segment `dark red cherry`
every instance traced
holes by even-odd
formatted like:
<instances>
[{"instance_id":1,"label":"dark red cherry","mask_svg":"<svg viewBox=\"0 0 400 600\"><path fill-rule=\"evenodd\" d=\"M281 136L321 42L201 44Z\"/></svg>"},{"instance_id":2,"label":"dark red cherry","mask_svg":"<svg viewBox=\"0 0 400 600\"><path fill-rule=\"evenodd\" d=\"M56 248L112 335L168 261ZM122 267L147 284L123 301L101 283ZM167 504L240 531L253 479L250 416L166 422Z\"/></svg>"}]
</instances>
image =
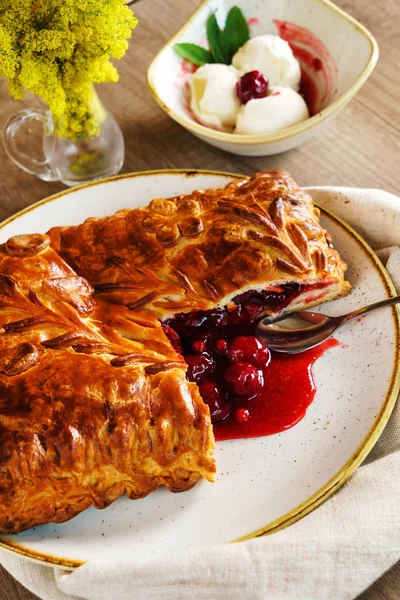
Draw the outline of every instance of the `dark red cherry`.
<instances>
[{"instance_id":1,"label":"dark red cherry","mask_svg":"<svg viewBox=\"0 0 400 600\"><path fill-rule=\"evenodd\" d=\"M228 346L228 342L224 339L218 339L215 344L215 349L218 354L225 354L226 351Z\"/></svg>"},{"instance_id":2,"label":"dark red cherry","mask_svg":"<svg viewBox=\"0 0 400 600\"><path fill-rule=\"evenodd\" d=\"M254 303L249 303L245 305L245 312L247 313L249 322L253 323L261 313L263 308L259 305Z\"/></svg>"},{"instance_id":3,"label":"dark red cherry","mask_svg":"<svg viewBox=\"0 0 400 600\"><path fill-rule=\"evenodd\" d=\"M195 341L192 345L192 349L195 354L201 354L205 352L207 348L205 341L197 340L199 341Z\"/></svg>"},{"instance_id":4,"label":"dark red cherry","mask_svg":"<svg viewBox=\"0 0 400 600\"><path fill-rule=\"evenodd\" d=\"M169 320L167 324L162 325L168 336L170 337L167 331L172 331L181 338L185 338L189 335L190 329L186 326L186 322L184 318L175 318Z\"/></svg>"},{"instance_id":5,"label":"dark red cherry","mask_svg":"<svg viewBox=\"0 0 400 600\"><path fill-rule=\"evenodd\" d=\"M185 360L188 365L187 373L187 377L189 380L197 383L205 379L210 377L214 372L216 367L214 361L208 353L204 353L199 355L189 355L185 357Z\"/></svg>"},{"instance_id":6,"label":"dark red cherry","mask_svg":"<svg viewBox=\"0 0 400 600\"><path fill-rule=\"evenodd\" d=\"M243 75L236 85L237 95L242 105L247 103L250 99L259 99L267 96L268 88L268 79L260 71L254 70Z\"/></svg>"},{"instance_id":7,"label":"dark red cherry","mask_svg":"<svg viewBox=\"0 0 400 600\"><path fill-rule=\"evenodd\" d=\"M229 344L227 351L227 355L232 362L247 362L252 364L259 368L267 367L271 359L270 351L266 345L259 339L253 336L240 336L233 339Z\"/></svg>"},{"instance_id":8,"label":"dark red cherry","mask_svg":"<svg viewBox=\"0 0 400 600\"><path fill-rule=\"evenodd\" d=\"M179 336L169 325L163 324L162 327L172 346L177 353L182 353L182 349L180 337Z\"/></svg>"},{"instance_id":9,"label":"dark red cherry","mask_svg":"<svg viewBox=\"0 0 400 600\"><path fill-rule=\"evenodd\" d=\"M250 417L250 415L248 409L243 408L239 408L234 412L234 417L237 422L242 424L248 421Z\"/></svg>"},{"instance_id":10,"label":"dark red cherry","mask_svg":"<svg viewBox=\"0 0 400 600\"><path fill-rule=\"evenodd\" d=\"M242 305L237 305L234 309L229 312L229 324L232 325L247 325L249 322L249 316L247 312L243 309Z\"/></svg>"},{"instance_id":11,"label":"dark red cherry","mask_svg":"<svg viewBox=\"0 0 400 600\"><path fill-rule=\"evenodd\" d=\"M207 320L207 316L203 313L199 311L191 313L189 313L187 317L186 323L188 327L195 328L199 327L204 324Z\"/></svg>"},{"instance_id":12,"label":"dark red cherry","mask_svg":"<svg viewBox=\"0 0 400 600\"><path fill-rule=\"evenodd\" d=\"M206 381L199 384L199 390L203 400L209 406L211 419L213 423L223 420L229 415L230 409L226 404L224 399L224 395L220 387L214 381Z\"/></svg>"},{"instance_id":13,"label":"dark red cherry","mask_svg":"<svg viewBox=\"0 0 400 600\"><path fill-rule=\"evenodd\" d=\"M213 348L217 339L219 338L219 333L215 330L204 332L194 330L192 333L192 338L194 343L199 341L205 343L206 349Z\"/></svg>"},{"instance_id":14,"label":"dark red cherry","mask_svg":"<svg viewBox=\"0 0 400 600\"><path fill-rule=\"evenodd\" d=\"M213 311L210 311L207 318L209 323L212 325L217 326L222 326L226 325L228 321L228 317L225 311L221 310L217 310Z\"/></svg>"},{"instance_id":15,"label":"dark red cherry","mask_svg":"<svg viewBox=\"0 0 400 600\"><path fill-rule=\"evenodd\" d=\"M256 395L261 391L263 383L262 373L257 368L251 364L246 362L236 362L230 365L229 365L224 374L224 380L228 390L233 394L242 398L250 399Z\"/></svg>"}]
</instances>

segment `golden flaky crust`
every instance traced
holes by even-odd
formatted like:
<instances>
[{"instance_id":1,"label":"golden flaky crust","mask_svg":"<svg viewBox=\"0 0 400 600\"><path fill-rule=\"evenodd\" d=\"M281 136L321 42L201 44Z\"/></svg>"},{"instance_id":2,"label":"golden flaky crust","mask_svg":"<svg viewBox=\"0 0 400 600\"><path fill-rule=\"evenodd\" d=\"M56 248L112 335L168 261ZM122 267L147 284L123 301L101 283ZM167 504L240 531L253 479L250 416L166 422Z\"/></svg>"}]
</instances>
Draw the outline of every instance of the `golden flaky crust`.
<instances>
[{"instance_id":1,"label":"golden flaky crust","mask_svg":"<svg viewBox=\"0 0 400 600\"><path fill-rule=\"evenodd\" d=\"M306 299L308 306L347 293L350 286L343 278L346 267L318 222L319 213L306 193L300 191L289 175L281 171L270 171L228 184L224 189L193 192L189 195L153 200L148 207L122 211L104 219L90 219L76 227L53 228L48 235L16 236L0 247L0 460L0 532L17 532L41 523L65 521L91 505L103 508L125 493L131 498L140 498L164 484L172 491L188 490L201 476L212 481L215 472L213 436L208 407L204 405L196 385L185 380L186 365L167 340L159 320L178 312L220 307L242 292L281 283L323 284L324 294Z\"/></svg>"},{"instance_id":2,"label":"golden flaky crust","mask_svg":"<svg viewBox=\"0 0 400 600\"><path fill-rule=\"evenodd\" d=\"M162 319L175 313L222 306L238 294L251 289L264 289L267 284L294 282L311 285L325 280L335 284L334 297L347 293L350 287L343 277L346 266L332 246L330 238L319 222L319 212L306 192L301 191L290 176L285 171L265 171L248 179L236 180L223 189L201 190L168 199L160 198L153 200L149 206L133 210L122 210L110 217L99 219L91 218L76 227L53 228L49 233L53 248L80 274L93 284L98 294L110 301L136 306L145 306Z\"/></svg>"},{"instance_id":3,"label":"golden flaky crust","mask_svg":"<svg viewBox=\"0 0 400 600\"><path fill-rule=\"evenodd\" d=\"M215 466L212 456L214 444L208 408L203 403L196 386L185 379L186 365L170 346L157 319L148 310L131 311L123 306L111 305L93 298L93 290L89 283L76 275L50 247L48 235L15 237L0 248L0 443L0 532L17 532L40 523L65 521L91 505L104 508L125 492L131 498L141 498L163 484L173 491L183 491L192 487L201 476L213 481Z\"/></svg>"}]
</instances>

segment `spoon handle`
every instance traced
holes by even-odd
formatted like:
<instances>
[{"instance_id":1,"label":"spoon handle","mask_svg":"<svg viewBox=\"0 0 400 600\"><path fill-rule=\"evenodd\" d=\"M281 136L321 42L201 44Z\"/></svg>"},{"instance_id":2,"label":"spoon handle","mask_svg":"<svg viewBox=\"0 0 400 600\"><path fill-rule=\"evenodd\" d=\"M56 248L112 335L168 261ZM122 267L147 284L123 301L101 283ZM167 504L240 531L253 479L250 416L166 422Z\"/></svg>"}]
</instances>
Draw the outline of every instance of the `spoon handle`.
<instances>
[{"instance_id":1,"label":"spoon handle","mask_svg":"<svg viewBox=\"0 0 400 600\"><path fill-rule=\"evenodd\" d=\"M380 301L347 314L342 317L342 324L347 322L356 317L367 313L373 310L384 307L394 305L400 302L400 295L384 300Z\"/></svg>"}]
</instances>

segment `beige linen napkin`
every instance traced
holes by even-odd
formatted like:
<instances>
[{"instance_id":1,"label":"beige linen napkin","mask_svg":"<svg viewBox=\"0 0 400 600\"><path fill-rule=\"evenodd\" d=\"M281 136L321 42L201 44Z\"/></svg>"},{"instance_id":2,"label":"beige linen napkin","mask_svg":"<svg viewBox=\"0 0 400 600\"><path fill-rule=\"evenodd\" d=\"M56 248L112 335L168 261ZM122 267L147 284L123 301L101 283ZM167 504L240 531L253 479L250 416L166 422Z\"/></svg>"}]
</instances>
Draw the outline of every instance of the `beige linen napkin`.
<instances>
[{"instance_id":1,"label":"beige linen napkin","mask_svg":"<svg viewBox=\"0 0 400 600\"><path fill-rule=\"evenodd\" d=\"M44 600L184 600L261 599L282 600L352 600L400 559L400 402L380 439L364 464L341 490L318 509L290 527L273 535L238 544L194 548L172 556L167 555L154 561L118 562L90 562L73 572L41 566L4 551L0 551L0 562L20 582ZM364 190L348 188L309 188L315 200L351 224L378 251L400 294L400 199L380 190Z\"/></svg>"}]
</instances>

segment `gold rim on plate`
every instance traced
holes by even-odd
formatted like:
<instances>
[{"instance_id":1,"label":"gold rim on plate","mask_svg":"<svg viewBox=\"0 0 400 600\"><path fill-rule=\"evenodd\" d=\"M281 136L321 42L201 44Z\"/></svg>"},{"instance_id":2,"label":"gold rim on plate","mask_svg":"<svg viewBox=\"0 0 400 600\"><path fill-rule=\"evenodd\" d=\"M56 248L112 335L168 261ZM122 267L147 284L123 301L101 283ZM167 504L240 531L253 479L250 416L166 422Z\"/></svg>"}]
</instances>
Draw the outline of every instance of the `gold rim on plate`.
<instances>
[{"instance_id":1,"label":"gold rim on plate","mask_svg":"<svg viewBox=\"0 0 400 600\"><path fill-rule=\"evenodd\" d=\"M393 368L392 374L388 390L380 410L373 423L359 447L335 475L322 487L298 506L281 517L258 529L246 535L231 541L236 543L276 532L290 525L310 512L328 498L343 485L365 458L379 438L390 416L396 402L400 389L400 312L398 306L392 306L392 313L396 337L396 344ZM182 175L189 177L200 175L215 175L235 179L249 177L241 174L218 171L197 169L160 169L119 175L63 191L42 200L20 211L0 224L0 231L11 222L41 206L82 189L114 181L139 177L157 175ZM25 547L9 539L0 536L0 547L23 556L36 562L72 569L81 566L87 562L43 553ZM360 248L364 251L372 265L376 269L389 297L397 293L384 267L373 250L357 232L344 221L329 211L319 206L322 213L337 223L354 238Z\"/></svg>"}]
</instances>

